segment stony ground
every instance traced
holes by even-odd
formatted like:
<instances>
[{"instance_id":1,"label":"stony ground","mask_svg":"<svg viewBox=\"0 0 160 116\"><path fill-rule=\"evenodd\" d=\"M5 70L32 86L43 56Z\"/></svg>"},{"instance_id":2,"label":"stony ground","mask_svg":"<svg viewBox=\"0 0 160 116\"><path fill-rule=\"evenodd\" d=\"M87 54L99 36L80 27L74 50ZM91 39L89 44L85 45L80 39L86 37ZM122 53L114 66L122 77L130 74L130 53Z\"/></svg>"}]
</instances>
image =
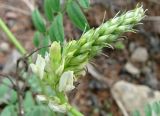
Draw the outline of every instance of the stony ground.
<instances>
[{"instance_id":1,"label":"stony ground","mask_svg":"<svg viewBox=\"0 0 160 116\"><path fill-rule=\"evenodd\" d=\"M160 0L91 0L92 4L91 8L87 12L86 10L86 15L91 27L95 27L99 26L102 22L106 11L105 20L106 20L114 16L118 11L122 11L132 9L139 2L143 2L144 8L148 9L147 13L147 17L143 21L144 24L136 27L139 31L135 34L136 33L128 33L124 35L128 37L123 42L126 46L124 50L110 49L104 49L103 53L109 56L108 58L104 55L100 55L95 57L92 61L90 66L88 66L88 74L80 80L80 84L78 87L78 92L71 93L71 100L72 104L76 106L87 116L106 116L110 115L117 116L122 116L125 112L118 102L120 102L128 114L130 110L127 103L131 104L128 100L129 100L138 93L139 99L143 99L144 96L140 97L143 92L147 96L146 99L148 98L147 93L151 91L153 95L152 99L156 98L153 91L160 90L160 27ZM0 17L2 17L11 30L23 45L28 51L32 51L34 47L32 43L32 40L34 32L35 31L31 21L31 6L27 6L22 0L0 0ZM4 70L4 68L9 59L13 59L14 55L9 55L13 53L14 46L8 40L5 34L0 30L0 71ZM80 32L68 21L70 20L65 20L64 22L66 34L66 39L73 38L78 38L82 32ZM41 0L37 0L36 4L41 10L42 4ZM121 88L130 87L132 88L128 90L124 89L117 89L116 87ZM142 89L136 88L138 86L134 84L143 85ZM141 106L145 101L137 105L135 107ZM126 97L132 93L132 96ZM120 81L125 79L125 82Z\"/></svg>"}]
</instances>

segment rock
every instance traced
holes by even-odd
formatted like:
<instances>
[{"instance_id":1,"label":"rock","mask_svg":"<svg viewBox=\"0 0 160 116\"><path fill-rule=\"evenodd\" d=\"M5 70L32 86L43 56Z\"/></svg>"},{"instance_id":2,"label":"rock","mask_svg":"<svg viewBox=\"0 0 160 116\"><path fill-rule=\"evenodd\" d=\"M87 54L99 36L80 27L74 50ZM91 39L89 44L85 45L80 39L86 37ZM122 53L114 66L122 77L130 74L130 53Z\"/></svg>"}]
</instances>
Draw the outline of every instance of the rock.
<instances>
[{"instance_id":1,"label":"rock","mask_svg":"<svg viewBox=\"0 0 160 116\"><path fill-rule=\"evenodd\" d=\"M151 22L152 28L151 31L155 33L159 33L160 34L160 23L159 20L154 20L154 18L156 19L156 17L149 17L151 20L150 22ZM158 19L158 18L157 18ZM152 20L153 19L153 20Z\"/></svg>"},{"instance_id":2,"label":"rock","mask_svg":"<svg viewBox=\"0 0 160 116\"><path fill-rule=\"evenodd\" d=\"M142 47L138 47L137 50L136 48L131 57L131 59L132 61L141 62L143 63L147 61L148 57L148 53L146 49L147 48Z\"/></svg>"},{"instance_id":3,"label":"rock","mask_svg":"<svg viewBox=\"0 0 160 116\"><path fill-rule=\"evenodd\" d=\"M17 61L21 56L21 55L17 50L13 50L11 54L9 55L6 63L2 72L4 73L8 73L13 72L16 70L16 65Z\"/></svg>"},{"instance_id":4,"label":"rock","mask_svg":"<svg viewBox=\"0 0 160 116\"><path fill-rule=\"evenodd\" d=\"M98 90L107 89L108 88L106 84L107 83L103 83L93 79L94 80L91 80L89 84L89 88L93 90Z\"/></svg>"},{"instance_id":5,"label":"rock","mask_svg":"<svg viewBox=\"0 0 160 116\"><path fill-rule=\"evenodd\" d=\"M125 65L125 70L129 73L133 75L139 75L140 74L140 70L134 66L134 65L129 62Z\"/></svg>"},{"instance_id":6,"label":"rock","mask_svg":"<svg viewBox=\"0 0 160 116\"><path fill-rule=\"evenodd\" d=\"M137 45L133 42L132 41L129 45L129 50L131 53L136 49Z\"/></svg>"},{"instance_id":7,"label":"rock","mask_svg":"<svg viewBox=\"0 0 160 116\"><path fill-rule=\"evenodd\" d=\"M120 81L116 83L115 83L111 89L111 92L116 102L122 111L124 115L125 116L130 116L133 111L138 110L139 110L142 115L143 116L144 114L144 106L149 103L160 100L160 92L158 91L154 91L148 87L147 86L139 85L132 84L125 81Z\"/></svg>"},{"instance_id":8,"label":"rock","mask_svg":"<svg viewBox=\"0 0 160 116\"><path fill-rule=\"evenodd\" d=\"M18 16L17 13L16 13L12 11L8 11L7 13L6 11L5 18L8 19L17 19Z\"/></svg>"},{"instance_id":9,"label":"rock","mask_svg":"<svg viewBox=\"0 0 160 116\"><path fill-rule=\"evenodd\" d=\"M158 79L156 77L155 72L152 72L151 67L145 67L145 69L144 67L142 71L145 76L145 78L144 83L150 87L150 88L155 89L159 89L160 84L159 83Z\"/></svg>"},{"instance_id":10,"label":"rock","mask_svg":"<svg viewBox=\"0 0 160 116\"><path fill-rule=\"evenodd\" d=\"M4 52L8 52L10 49L9 44L5 42L1 42L3 43L0 43L0 51Z\"/></svg>"}]
</instances>

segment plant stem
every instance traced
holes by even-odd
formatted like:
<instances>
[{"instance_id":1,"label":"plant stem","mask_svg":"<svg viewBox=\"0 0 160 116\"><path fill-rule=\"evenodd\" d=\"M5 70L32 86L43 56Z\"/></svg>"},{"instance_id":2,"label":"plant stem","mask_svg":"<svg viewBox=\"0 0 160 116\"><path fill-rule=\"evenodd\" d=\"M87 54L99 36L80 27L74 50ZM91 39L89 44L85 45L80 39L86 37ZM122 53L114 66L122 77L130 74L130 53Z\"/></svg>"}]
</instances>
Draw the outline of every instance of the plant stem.
<instances>
[{"instance_id":1,"label":"plant stem","mask_svg":"<svg viewBox=\"0 0 160 116\"><path fill-rule=\"evenodd\" d=\"M69 112L74 116L85 116L80 112L76 109L76 108L72 107Z\"/></svg>"},{"instance_id":2,"label":"plant stem","mask_svg":"<svg viewBox=\"0 0 160 116\"><path fill-rule=\"evenodd\" d=\"M7 35L9 40L14 44L19 51L20 53L24 55L26 52L25 48L24 48L16 38L8 28L2 19L0 17L0 28L2 28L2 29L6 34Z\"/></svg>"}]
</instances>

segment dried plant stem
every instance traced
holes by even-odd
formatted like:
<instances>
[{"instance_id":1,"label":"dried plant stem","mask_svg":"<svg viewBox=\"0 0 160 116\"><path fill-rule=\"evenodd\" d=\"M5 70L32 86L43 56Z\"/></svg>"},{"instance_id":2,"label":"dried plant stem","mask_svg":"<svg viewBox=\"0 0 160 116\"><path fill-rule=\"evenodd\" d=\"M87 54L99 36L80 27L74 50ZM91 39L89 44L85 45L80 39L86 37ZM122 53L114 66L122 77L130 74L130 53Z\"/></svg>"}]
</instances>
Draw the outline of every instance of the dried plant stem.
<instances>
[{"instance_id":1,"label":"dried plant stem","mask_svg":"<svg viewBox=\"0 0 160 116\"><path fill-rule=\"evenodd\" d=\"M20 13L24 15L30 16L31 14L31 13L27 11L13 6L6 4L0 2L0 8L3 9L12 10L12 11Z\"/></svg>"}]
</instances>

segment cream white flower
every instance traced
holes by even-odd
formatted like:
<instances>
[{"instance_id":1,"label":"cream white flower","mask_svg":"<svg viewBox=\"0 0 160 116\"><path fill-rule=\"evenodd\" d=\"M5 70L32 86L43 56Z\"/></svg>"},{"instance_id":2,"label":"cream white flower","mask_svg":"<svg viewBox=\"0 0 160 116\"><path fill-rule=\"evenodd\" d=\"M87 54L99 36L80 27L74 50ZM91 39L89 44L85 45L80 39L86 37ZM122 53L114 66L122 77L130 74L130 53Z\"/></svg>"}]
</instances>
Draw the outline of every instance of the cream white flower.
<instances>
[{"instance_id":1,"label":"cream white flower","mask_svg":"<svg viewBox=\"0 0 160 116\"><path fill-rule=\"evenodd\" d=\"M59 85L59 91L62 92L62 91L66 92L70 91L75 88L73 84L74 78L73 80L74 74L73 76L73 71L68 71L64 72L60 78Z\"/></svg>"},{"instance_id":2,"label":"cream white flower","mask_svg":"<svg viewBox=\"0 0 160 116\"><path fill-rule=\"evenodd\" d=\"M48 98L44 95L37 95L36 98L38 101L43 102L47 102L50 109L56 112L58 112L65 113L67 110L67 104L60 104L56 101L57 100L53 101L49 99L46 99Z\"/></svg>"},{"instance_id":3,"label":"cream white flower","mask_svg":"<svg viewBox=\"0 0 160 116\"><path fill-rule=\"evenodd\" d=\"M56 112L60 112L63 113L67 112L67 104L61 104L61 105L56 103L52 101L49 101L48 105L50 109Z\"/></svg>"},{"instance_id":4,"label":"cream white flower","mask_svg":"<svg viewBox=\"0 0 160 116\"><path fill-rule=\"evenodd\" d=\"M44 74L44 70L45 66L46 65L45 60L42 56L38 54L37 59L35 64L30 64L30 66L33 72L41 78L39 79L43 79Z\"/></svg>"}]
</instances>

